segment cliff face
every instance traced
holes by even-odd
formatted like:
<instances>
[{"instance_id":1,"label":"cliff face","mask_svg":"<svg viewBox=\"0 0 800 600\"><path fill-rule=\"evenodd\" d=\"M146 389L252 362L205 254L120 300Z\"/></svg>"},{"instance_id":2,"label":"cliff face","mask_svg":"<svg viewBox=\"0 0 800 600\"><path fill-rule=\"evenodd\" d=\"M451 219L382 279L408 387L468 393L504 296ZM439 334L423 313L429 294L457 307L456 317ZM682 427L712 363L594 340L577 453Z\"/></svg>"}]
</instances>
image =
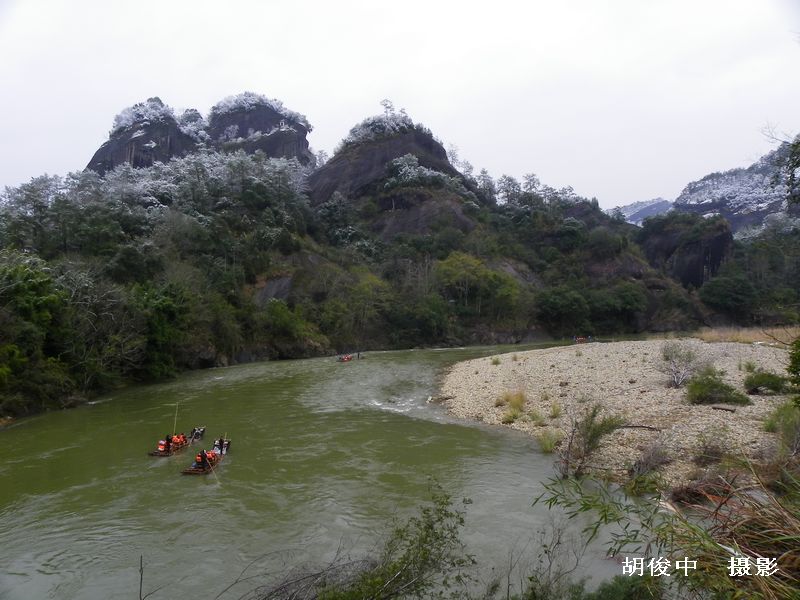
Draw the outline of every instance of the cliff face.
<instances>
[{"instance_id":1,"label":"cliff face","mask_svg":"<svg viewBox=\"0 0 800 600\"><path fill-rule=\"evenodd\" d=\"M116 118L108 140L96 151L86 168L103 174L121 164L128 163L135 167L145 167L196 151L201 145L223 151L243 150L251 154L259 150L272 158L295 158L302 164L309 164L314 160L306 138L311 126L303 116L287 109L280 102L256 94L246 93L227 98L212 107L208 124L197 111L189 108L178 120L172 109L156 97L123 110Z\"/></svg>"},{"instance_id":2,"label":"cliff face","mask_svg":"<svg viewBox=\"0 0 800 600\"><path fill-rule=\"evenodd\" d=\"M86 168L103 174L119 165L127 163L137 168L150 166L159 161L164 163L173 157L182 156L197 149L197 140L181 129L171 110L164 106L158 98L151 98L147 102L130 108L119 115L107 141L97 150Z\"/></svg>"},{"instance_id":3,"label":"cliff face","mask_svg":"<svg viewBox=\"0 0 800 600\"><path fill-rule=\"evenodd\" d=\"M261 149L267 156L278 158L296 158L303 164L309 164L314 158L310 151L307 139L308 129L303 123L291 119L271 106L262 103L251 105L236 104L224 111L212 111L208 129L208 134L212 145L224 150L242 149L249 154Z\"/></svg>"},{"instance_id":4,"label":"cliff face","mask_svg":"<svg viewBox=\"0 0 800 600\"><path fill-rule=\"evenodd\" d=\"M733 244L733 237L729 223L722 219L714 219L706 222L692 220L689 216L666 219L657 225L646 227L639 241L650 263L686 286L700 287L718 272L724 260L730 256Z\"/></svg>"}]
</instances>

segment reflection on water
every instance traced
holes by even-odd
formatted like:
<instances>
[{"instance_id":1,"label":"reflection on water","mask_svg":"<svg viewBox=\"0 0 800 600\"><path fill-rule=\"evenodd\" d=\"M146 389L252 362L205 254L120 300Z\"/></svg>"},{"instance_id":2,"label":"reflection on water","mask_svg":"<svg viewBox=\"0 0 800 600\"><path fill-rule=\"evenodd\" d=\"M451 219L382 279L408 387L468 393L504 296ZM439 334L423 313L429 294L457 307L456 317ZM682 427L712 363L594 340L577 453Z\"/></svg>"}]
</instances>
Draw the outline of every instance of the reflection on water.
<instances>
[{"instance_id":1,"label":"reflection on water","mask_svg":"<svg viewBox=\"0 0 800 600\"><path fill-rule=\"evenodd\" d=\"M145 591L167 585L151 598L187 593L199 598L213 598L254 559L253 571L281 572L288 565L324 561L343 547L354 555L374 548L395 517L407 517L427 496L428 478L435 477L455 498L470 497L464 538L482 565L505 565L510 549L524 547L547 516L545 509L529 505L551 470L551 459L538 453L534 442L525 436L455 421L425 399L436 393L436 377L447 363L491 352L487 348L371 353L365 360L342 363L329 359L261 363L193 373L163 384L131 388L99 399L92 405L24 420L0 433L6 455L0 466L0 599L7 600L42 598L129 598L138 590L140 554L145 560ZM178 429L188 431L194 425L207 425L206 443L223 434L233 439L232 450L213 477L180 477L179 470L190 462L192 452L161 459L145 456L152 445L172 427L176 401L179 405ZM614 573L614 566L598 557L590 571ZM247 590L240 585L223 597L236 598Z\"/></svg>"}]
</instances>

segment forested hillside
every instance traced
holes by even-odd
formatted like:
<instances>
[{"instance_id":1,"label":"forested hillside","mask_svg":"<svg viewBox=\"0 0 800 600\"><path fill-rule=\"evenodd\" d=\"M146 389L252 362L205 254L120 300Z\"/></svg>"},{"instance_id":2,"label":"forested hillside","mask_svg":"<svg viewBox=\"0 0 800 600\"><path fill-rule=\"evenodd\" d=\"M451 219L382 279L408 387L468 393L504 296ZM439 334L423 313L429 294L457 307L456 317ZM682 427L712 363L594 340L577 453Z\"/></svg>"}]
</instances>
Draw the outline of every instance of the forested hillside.
<instances>
[{"instance_id":1,"label":"forested hillside","mask_svg":"<svg viewBox=\"0 0 800 600\"><path fill-rule=\"evenodd\" d=\"M505 175L495 182L484 170L475 178L469 165L450 158L429 130L387 105L384 113L356 125L326 164L309 162L305 134L311 125L268 121L269 133L235 137L231 123L218 121L235 107L243 124L277 118L250 95L251 104L229 99L212 117L221 128L218 139L195 135L197 146L139 168L125 161L101 175L90 169L63 177L43 176L1 194L0 211L0 417L71 405L93 394L127 382L160 379L184 370L259 359L300 357L366 349L520 341L534 338L692 328L715 318L752 324L754 318L795 319L798 294L797 232L785 232L749 246L735 246L726 220L667 215L646 221L643 230L607 215L592 201L576 196L571 189L554 190L528 175L523 184ZM119 156L145 156L139 142L175 118L161 107L158 122L150 113L129 110L116 119L110 142L122 144ZM280 145L263 139L288 134Z\"/></svg>"}]
</instances>

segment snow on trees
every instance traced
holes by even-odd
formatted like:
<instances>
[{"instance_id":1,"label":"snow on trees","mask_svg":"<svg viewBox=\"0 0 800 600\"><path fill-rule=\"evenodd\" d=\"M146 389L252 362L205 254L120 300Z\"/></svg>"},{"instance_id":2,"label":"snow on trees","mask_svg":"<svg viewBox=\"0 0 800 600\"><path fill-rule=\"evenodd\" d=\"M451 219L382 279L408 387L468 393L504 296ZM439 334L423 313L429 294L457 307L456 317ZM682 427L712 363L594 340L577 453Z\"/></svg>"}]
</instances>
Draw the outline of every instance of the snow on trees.
<instances>
[{"instance_id":1,"label":"snow on trees","mask_svg":"<svg viewBox=\"0 0 800 600\"><path fill-rule=\"evenodd\" d=\"M247 112L259 106L265 106L275 111L285 118L303 126L307 131L311 131L312 127L305 115L299 113L286 108L280 100L267 98L266 96L248 91L237 95L229 96L214 105L209 112L209 121L213 121L218 116L231 112L242 111Z\"/></svg>"},{"instance_id":2,"label":"snow on trees","mask_svg":"<svg viewBox=\"0 0 800 600\"><path fill-rule=\"evenodd\" d=\"M208 140L209 136L206 130L208 124L199 111L195 109L186 109L178 119L178 124L182 132L188 135L199 142L204 142Z\"/></svg>"},{"instance_id":3,"label":"snow on trees","mask_svg":"<svg viewBox=\"0 0 800 600\"><path fill-rule=\"evenodd\" d=\"M762 210L770 205L784 201L788 195L787 174L783 168L789 151L789 145L784 143L781 147L765 155L752 165L746 168L738 168L719 173L712 173L687 185L676 200L676 204L698 205L724 203L732 210L741 213L746 213Z\"/></svg>"},{"instance_id":4,"label":"snow on trees","mask_svg":"<svg viewBox=\"0 0 800 600\"><path fill-rule=\"evenodd\" d=\"M466 200L477 202L475 195L467 189L459 179L436 170L421 166L417 157L409 153L390 162L387 168L390 176L384 184L384 189L389 190L405 187L411 187L416 186L445 188L456 193Z\"/></svg>"},{"instance_id":5,"label":"snow on trees","mask_svg":"<svg viewBox=\"0 0 800 600\"><path fill-rule=\"evenodd\" d=\"M173 110L169 105L165 105L158 97L148 98L145 102L136 103L132 106L126 108L115 116L110 134L110 136L133 125L147 122L175 120L175 115Z\"/></svg>"},{"instance_id":6,"label":"snow on trees","mask_svg":"<svg viewBox=\"0 0 800 600\"><path fill-rule=\"evenodd\" d=\"M334 155L351 146L381 138L404 133L415 130L432 136L430 130L420 124L415 124L402 108L397 113L390 101L385 100L381 103L384 108L384 114L368 117L352 128L348 134L334 150Z\"/></svg>"}]
</instances>

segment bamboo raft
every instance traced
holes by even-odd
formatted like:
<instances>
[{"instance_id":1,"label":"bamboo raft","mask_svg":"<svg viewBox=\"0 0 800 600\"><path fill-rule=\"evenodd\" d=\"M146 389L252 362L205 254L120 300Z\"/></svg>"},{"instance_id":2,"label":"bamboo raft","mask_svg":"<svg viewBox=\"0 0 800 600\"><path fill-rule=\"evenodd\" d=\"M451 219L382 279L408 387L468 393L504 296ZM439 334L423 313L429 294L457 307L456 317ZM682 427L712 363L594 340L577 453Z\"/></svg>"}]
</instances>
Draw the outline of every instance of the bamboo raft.
<instances>
[{"instance_id":1,"label":"bamboo raft","mask_svg":"<svg viewBox=\"0 0 800 600\"><path fill-rule=\"evenodd\" d=\"M220 464L226 455L231 441L227 438L224 442L224 446L219 454L211 452L206 454L208 458L210 466L201 466L197 465L196 461L189 467L182 470L181 473L185 475L202 475L210 473Z\"/></svg>"},{"instance_id":2,"label":"bamboo raft","mask_svg":"<svg viewBox=\"0 0 800 600\"><path fill-rule=\"evenodd\" d=\"M161 450L161 443L159 443L159 448L148 453L149 456L160 457L167 457L180 452L184 450L195 442L203 438L205 431L205 426L197 427L196 426L194 435L182 444L176 444L174 441L169 451Z\"/></svg>"}]
</instances>

